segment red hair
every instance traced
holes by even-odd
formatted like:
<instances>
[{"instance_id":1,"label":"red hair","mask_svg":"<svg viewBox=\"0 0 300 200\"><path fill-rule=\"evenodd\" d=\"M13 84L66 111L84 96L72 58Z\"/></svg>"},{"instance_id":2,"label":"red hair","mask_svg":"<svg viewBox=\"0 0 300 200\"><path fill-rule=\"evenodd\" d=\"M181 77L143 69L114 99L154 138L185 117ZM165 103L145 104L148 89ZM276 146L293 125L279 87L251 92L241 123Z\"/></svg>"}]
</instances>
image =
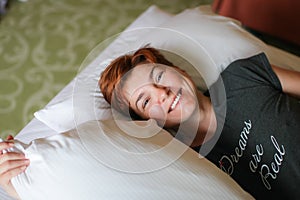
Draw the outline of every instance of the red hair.
<instances>
[{"instance_id":1,"label":"red hair","mask_svg":"<svg viewBox=\"0 0 300 200\"><path fill-rule=\"evenodd\" d=\"M112 105L115 109L122 112L122 113L127 115L130 114L135 118L140 118L129 108L129 104L121 90L122 90L121 79L125 74L138 65L143 64L149 63L153 63L162 64L177 68L180 71L186 75L184 71L175 66L162 55L159 51L154 48L148 47L144 47L131 54L127 54L119 57L112 61L102 73L100 79L98 83L104 97L106 101ZM121 87L116 87L120 85Z\"/></svg>"}]
</instances>

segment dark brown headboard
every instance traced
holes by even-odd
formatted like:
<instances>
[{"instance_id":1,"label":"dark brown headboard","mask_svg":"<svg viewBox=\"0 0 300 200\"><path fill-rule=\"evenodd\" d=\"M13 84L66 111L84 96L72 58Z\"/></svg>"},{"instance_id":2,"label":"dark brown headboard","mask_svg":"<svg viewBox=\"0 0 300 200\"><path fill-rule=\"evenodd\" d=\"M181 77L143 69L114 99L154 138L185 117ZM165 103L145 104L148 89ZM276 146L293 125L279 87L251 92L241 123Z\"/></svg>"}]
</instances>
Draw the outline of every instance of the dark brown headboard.
<instances>
[{"instance_id":1,"label":"dark brown headboard","mask_svg":"<svg viewBox=\"0 0 300 200\"><path fill-rule=\"evenodd\" d=\"M253 30L270 35L296 45L300 48L300 0L214 0L212 6L214 11L218 14L231 17L237 19L242 22L244 26Z\"/></svg>"}]
</instances>

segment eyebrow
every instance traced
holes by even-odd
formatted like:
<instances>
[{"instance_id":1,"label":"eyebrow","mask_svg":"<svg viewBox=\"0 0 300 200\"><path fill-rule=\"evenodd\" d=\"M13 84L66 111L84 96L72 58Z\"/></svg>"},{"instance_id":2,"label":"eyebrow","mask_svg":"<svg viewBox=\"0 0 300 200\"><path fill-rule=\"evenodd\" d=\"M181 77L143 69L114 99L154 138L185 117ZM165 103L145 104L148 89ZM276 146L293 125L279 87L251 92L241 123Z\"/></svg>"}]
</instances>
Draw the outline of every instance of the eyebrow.
<instances>
[{"instance_id":1,"label":"eyebrow","mask_svg":"<svg viewBox=\"0 0 300 200\"><path fill-rule=\"evenodd\" d=\"M153 77L154 71L157 66L155 64L152 68L152 69L149 75L149 80L153 79Z\"/></svg>"},{"instance_id":2,"label":"eyebrow","mask_svg":"<svg viewBox=\"0 0 300 200\"><path fill-rule=\"evenodd\" d=\"M138 102L141 100L144 95L144 93L143 93L139 94L139 95L135 103L136 108L139 110L140 110L138 106ZM154 65L151 70L149 76L149 80L152 80L153 78L154 71L157 66L158 65Z\"/></svg>"}]
</instances>

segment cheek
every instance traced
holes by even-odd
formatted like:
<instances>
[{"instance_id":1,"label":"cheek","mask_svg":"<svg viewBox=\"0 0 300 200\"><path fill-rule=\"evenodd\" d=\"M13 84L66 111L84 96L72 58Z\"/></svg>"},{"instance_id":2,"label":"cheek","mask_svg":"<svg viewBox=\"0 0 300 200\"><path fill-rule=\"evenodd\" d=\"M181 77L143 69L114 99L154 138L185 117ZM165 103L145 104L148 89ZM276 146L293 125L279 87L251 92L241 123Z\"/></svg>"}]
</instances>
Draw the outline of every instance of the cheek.
<instances>
[{"instance_id":1,"label":"cheek","mask_svg":"<svg viewBox=\"0 0 300 200\"><path fill-rule=\"evenodd\" d=\"M151 119L155 119L158 125L162 127L166 125L167 118L167 114L166 113L161 106L157 105L153 105L149 110L149 116Z\"/></svg>"},{"instance_id":2,"label":"cheek","mask_svg":"<svg viewBox=\"0 0 300 200\"><path fill-rule=\"evenodd\" d=\"M161 106L157 105L155 105L151 106L151 107L148 112L149 112L149 118L154 119L161 120L165 121L166 117L166 113L164 111Z\"/></svg>"},{"instance_id":3,"label":"cheek","mask_svg":"<svg viewBox=\"0 0 300 200\"><path fill-rule=\"evenodd\" d=\"M179 72L173 72L175 73L170 73L168 78L167 80L173 84L182 84L184 80L182 76L179 74L177 73Z\"/></svg>"},{"instance_id":4,"label":"cheek","mask_svg":"<svg viewBox=\"0 0 300 200\"><path fill-rule=\"evenodd\" d=\"M181 121L185 121L191 117L195 110L198 106L198 102L193 95L187 95L182 98L182 101L180 105L180 111L179 111L181 115Z\"/></svg>"}]
</instances>

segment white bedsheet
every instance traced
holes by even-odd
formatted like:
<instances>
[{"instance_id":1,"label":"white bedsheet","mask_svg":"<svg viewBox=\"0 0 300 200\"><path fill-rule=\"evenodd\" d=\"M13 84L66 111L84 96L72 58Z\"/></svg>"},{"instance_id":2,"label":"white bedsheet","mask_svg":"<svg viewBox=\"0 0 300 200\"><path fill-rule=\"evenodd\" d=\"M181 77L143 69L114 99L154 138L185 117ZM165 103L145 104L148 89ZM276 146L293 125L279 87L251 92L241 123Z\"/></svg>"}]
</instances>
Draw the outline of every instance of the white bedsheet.
<instances>
[{"instance_id":1,"label":"white bedsheet","mask_svg":"<svg viewBox=\"0 0 300 200\"><path fill-rule=\"evenodd\" d=\"M25 172L14 178L12 182L21 198L25 200L48 200L61 199L65 200L102 199L118 200L163 199L191 199L221 199L236 200L242 199L249 200L254 199L238 185L233 179L210 162L205 158L200 158L196 152L174 138L166 131L158 127L154 121L149 120L150 124L145 121L138 122L145 133L145 129L160 130L152 137L140 139L128 135L128 131L137 130L135 125L124 121L106 120L108 121L90 121L79 126L74 130L46 138L36 140L28 146L24 144L25 150L19 146L32 162Z\"/></svg>"}]
</instances>

